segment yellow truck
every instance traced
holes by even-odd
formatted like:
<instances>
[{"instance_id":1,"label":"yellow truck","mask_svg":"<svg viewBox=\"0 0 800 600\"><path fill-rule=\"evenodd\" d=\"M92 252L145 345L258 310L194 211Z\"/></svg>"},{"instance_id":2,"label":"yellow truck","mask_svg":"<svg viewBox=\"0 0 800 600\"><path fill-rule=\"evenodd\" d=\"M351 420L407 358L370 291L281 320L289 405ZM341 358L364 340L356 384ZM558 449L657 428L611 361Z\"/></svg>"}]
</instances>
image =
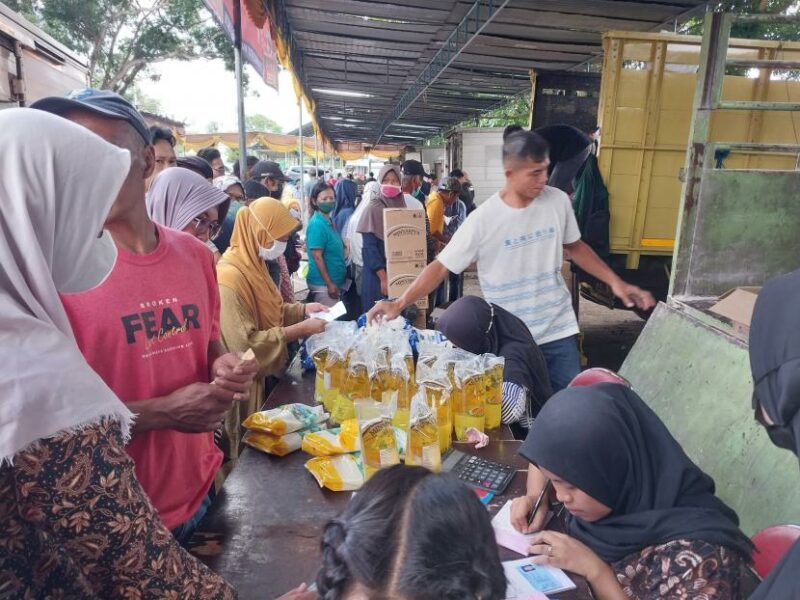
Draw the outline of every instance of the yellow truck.
<instances>
[{"instance_id":1,"label":"yellow truck","mask_svg":"<svg viewBox=\"0 0 800 600\"><path fill-rule=\"evenodd\" d=\"M598 155L599 168L608 189L611 218L609 234L611 254L607 262L622 276L651 290L662 300L666 297L677 225L682 183L681 176L686 160L701 44L700 36L614 31L604 35L604 57L597 120L602 129ZM711 139L753 143L800 144L800 113L783 111L726 110L717 112L712 119ZM728 67L723 86L723 98L727 100L774 102L800 102L800 74L766 68L738 68ZM800 43L731 39L727 60L800 60ZM795 170L799 162L796 153L745 153L718 156L725 169ZM613 306L613 298L602 285L581 273L581 293L590 299Z\"/></svg>"}]
</instances>

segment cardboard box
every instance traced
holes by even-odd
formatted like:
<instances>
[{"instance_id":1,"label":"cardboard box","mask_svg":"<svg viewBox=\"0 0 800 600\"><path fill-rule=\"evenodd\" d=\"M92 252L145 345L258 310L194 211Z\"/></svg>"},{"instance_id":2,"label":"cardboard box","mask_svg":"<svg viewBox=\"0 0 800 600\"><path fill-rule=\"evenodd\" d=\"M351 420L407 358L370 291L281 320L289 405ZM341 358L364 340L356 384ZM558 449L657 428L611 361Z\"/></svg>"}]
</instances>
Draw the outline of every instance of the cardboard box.
<instances>
[{"instance_id":1,"label":"cardboard box","mask_svg":"<svg viewBox=\"0 0 800 600\"><path fill-rule=\"evenodd\" d=\"M387 268L388 290L390 298L396 298L402 295L414 281L424 269L427 265L427 260L413 261L398 261L396 260L387 262ZM428 298L426 296L415 303L418 308L424 310L428 308Z\"/></svg>"},{"instance_id":2,"label":"cardboard box","mask_svg":"<svg viewBox=\"0 0 800 600\"><path fill-rule=\"evenodd\" d=\"M387 263L395 261L427 261L425 213L422 209L397 209L384 209L384 238Z\"/></svg>"},{"instance_id":3,"label":"cardboard box","mask_svg":"<svg viewBox=\"0 0 800 600\"><path fill-rule=\"evenodd\" d=\"M719 298L718 302L709 309L712 313L716 314L731 322L735 331L740 334L745 335L749 335L749 331L756 300L760 291L761 287L737 287L725 293Z\"/></svg>"}]
</instances>

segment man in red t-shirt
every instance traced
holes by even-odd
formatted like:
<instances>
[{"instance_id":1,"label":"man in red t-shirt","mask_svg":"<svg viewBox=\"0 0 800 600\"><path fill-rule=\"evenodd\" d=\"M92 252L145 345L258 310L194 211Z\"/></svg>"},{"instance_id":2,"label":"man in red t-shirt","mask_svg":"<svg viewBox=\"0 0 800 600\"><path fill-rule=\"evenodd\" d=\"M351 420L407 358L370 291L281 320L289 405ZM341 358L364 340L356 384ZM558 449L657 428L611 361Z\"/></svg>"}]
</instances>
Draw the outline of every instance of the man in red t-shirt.
<instances>
[{"instance_id":1,"label":"man in red t-shirt","mask_svg":"<svg viewBox=\"0 0 800 600\"><path fill-rule=\"evenodd\" d=\"M82 353L93 368L137 416L133 436L127 450L136 463L136 475L165 523L180 542L186 542L210 503L209 494L223 457L213 440L213 433L234 401L246 399L258 365L227 352L219 340L219 296L212 254L195 237L156 225L149 218L145 204L145 181L154 168L154 155L147 127L138 112L120 96L106 91L80 90L65 98L45 98L32 105L85 126L104 139L131 152L131 169L104 225L117 244L118 256L113 272L97 287L84 293L61 296Z\"/></svg>"}]
</instances>

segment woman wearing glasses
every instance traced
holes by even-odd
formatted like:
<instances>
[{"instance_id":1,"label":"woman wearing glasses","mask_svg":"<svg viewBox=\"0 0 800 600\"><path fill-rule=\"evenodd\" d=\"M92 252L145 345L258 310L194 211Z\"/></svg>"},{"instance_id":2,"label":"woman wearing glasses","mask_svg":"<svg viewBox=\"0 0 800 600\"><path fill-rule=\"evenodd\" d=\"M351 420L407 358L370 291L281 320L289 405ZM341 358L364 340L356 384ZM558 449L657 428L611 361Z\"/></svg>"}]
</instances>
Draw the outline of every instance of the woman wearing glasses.
<instances>
[{"instance_id":1,"label":"woman wearing glasses","mask_svg":"<svg viewBox=\"0 0 800 600\"><path fill-rule=\"evenodd\" d=\"M219 233L221 224L225 217L231 201L229 195L210 184L198 174L180 167L165 170L153 180L146 199L149 214L154 221L167 227L188 233L207 245L217 258L218 252L212 241Z\"/></svg>"}]
</instances>

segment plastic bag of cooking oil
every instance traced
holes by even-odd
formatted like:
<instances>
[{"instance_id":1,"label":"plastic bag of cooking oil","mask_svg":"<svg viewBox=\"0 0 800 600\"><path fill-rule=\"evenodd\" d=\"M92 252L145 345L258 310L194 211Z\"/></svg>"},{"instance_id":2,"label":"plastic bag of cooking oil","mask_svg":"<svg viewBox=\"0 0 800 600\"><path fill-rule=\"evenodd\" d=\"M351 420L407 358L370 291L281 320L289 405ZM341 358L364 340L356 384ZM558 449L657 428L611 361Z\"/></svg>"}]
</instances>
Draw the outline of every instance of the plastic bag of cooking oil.
<instances>
[{"instance_id":1,"label":"plastic bag of cooking oil","mask_svg":"<svg viewBox=\"0 0 800 600\"><path fill-rule=\"evenodd\" d=\"M293 403L269 410L252 413L241 425L247 429L268 433L279 436L309 428L327 420L329 416L324 410L322 406L309 406L298 403Z\"/></svg>"},{"instance_id":2,"label":"plastic bag of cooking oil","mask_svg":"<svg viewBox=\"0 0 800 600\"><path fill-rule=\"evenodd\" d=\"M368 367L372 350L371 347L371 341L366 334L361 334L355 340L348 353L347 362L348 369L346 374L342 391L343 395L352 402L369 398L370 394L370 382L368 372Z\"/></svg>"},{"instance_id":3,"label":"plastic bag of cooking oil","mask_svg":"<svg viewBox=\"0 0 800 600\"><path fill-rule=\"evenodd\" d=\"M405 464L411 466L422 466L432 471L437 472L441 471L441 453L436 411L427 405L424 391L420 391L413 397L410 408L407 438L407 447L405 457Z\"/></svg>"},{"instance_id":4,"label":"plastic bag of cooking oil","mask_svg":"<svg viewBox=\"0 0 800 600\"><path fill-rule=\"evenodd\" d=\"M503 373L504 369L505 359L491 354L486 354L481 356L483 373L482 375L485 410L485 429L493 429L499 427L502 422Z\"/></svg>"},{"instance_id":5,"label":"plastic bag of cooking oil","mask_svg":"<svg viewBox=\"0 0 800 600\"><path fill-rule=\"evenodd\" d=\"M243 438L243 442L251 447L269 454L280 456L285 456L301 448L304 438L317 432L322 433L321 429L326 425L322 424L310 428L282 435L274 435L260 431L250 430L246 432Z\"/></svg>"},{"instance_id":6,"label":"plastic bag of cooking oil","mask_svg":"<svg viewBox=\"0 0 800 600\"><path fill-rule=\"evenodd\" d=\"M306 351L313 362L316 373L315 378L314 399L317 404L323 404L324 398L325 365L331 338L328 331L310 336L305 343Z\"/></svg>"},{"instance_id":7,"label":"plastic bag of cooking oil","mask_svg":"<svg viewBox=\"0 0 800 600\"><path fill-rule=\"evenodd\" d=\"M355 417L355 411L352 401L346 394L346 384L350 351L355 339L349 336L339 334L332 337L326 358L324 376L324 404L331 414L332 422L339 423Z\"/></svg>"},{"instance_id":8,"label":"plastic bag of cooking oil","mask_svg":"<svg viewBox=\"0 0 800 600\"><path fill-rule=\"evenodd\" d=\"M371 400L363 400L356 403L356 410L359 428L360 442L365 478L367 480L380 469L399 464L400 460L397 441L388 408L385 404Z\"/></svg>"},{"instance_id":9,"label":"plastic bag of cooking oil","mask_svg":"<svg viewBox=\"0 0 800 600\"><path fill-rule=\"evenodd\" d=\"M365 480L357 454L343 454L338 456L324 457L315 457L305 463L305 467L314 477L320 486L335 491L352 491L360 489Z\"/></svg>"},{"instance_id":10,"label":"plastic bag of cooking oil","mask_svg":"<svg viewBox=\"0 0 800 600\"><path fill-rule=\"evenodd\" d=\"M485 396L483 384L483 371L481 358L473 355L467 359L456 362L454 366L454 371L456 388L453 405L454 427L456 438L460 441L467 441L466 431L472 427L481 433L485 431Z\"/></svg>"},{"instance_id":11,"label":"plastic bag of cooking oil","mask_svg":"<svg viewBox=\"0 0 800 600\"><path fill-rule=\"evenodd\" d=\"M424 363L417 363L417 379L416 384L419 389L419 393L423 394L426 404L436 412L440 451L443 455L451 447L453 426L452 421L451 391L452 387L445 371L440 364L431 366Z\"/></svg>"},{"instance_id":12,"label":"plastic bag of cooking oil","mask_svg":"<svg viewBox=\"0 0 800 600\"><path fill-rule=\"evenodd\" d=\"M417 341L418 357L417 365L424 364L427 366L433 366L439 357L443 354L450 348L447 343L435 341L435 339L425 338Z\"/></svg>"},{"instance_id":13,"label":"plastic bag of cooking oil","mask_svg":"<svg viewBox=\"0 0 800 600\"><path fill-rule=\"evenodd\" d=\"M314 456L331 456L354 452L360 449L360 444L357 419L349 419L342 423L341 427L334 428L307 434L303 439L301 449L305 452Z\"/></svg>"}]
</instances>

